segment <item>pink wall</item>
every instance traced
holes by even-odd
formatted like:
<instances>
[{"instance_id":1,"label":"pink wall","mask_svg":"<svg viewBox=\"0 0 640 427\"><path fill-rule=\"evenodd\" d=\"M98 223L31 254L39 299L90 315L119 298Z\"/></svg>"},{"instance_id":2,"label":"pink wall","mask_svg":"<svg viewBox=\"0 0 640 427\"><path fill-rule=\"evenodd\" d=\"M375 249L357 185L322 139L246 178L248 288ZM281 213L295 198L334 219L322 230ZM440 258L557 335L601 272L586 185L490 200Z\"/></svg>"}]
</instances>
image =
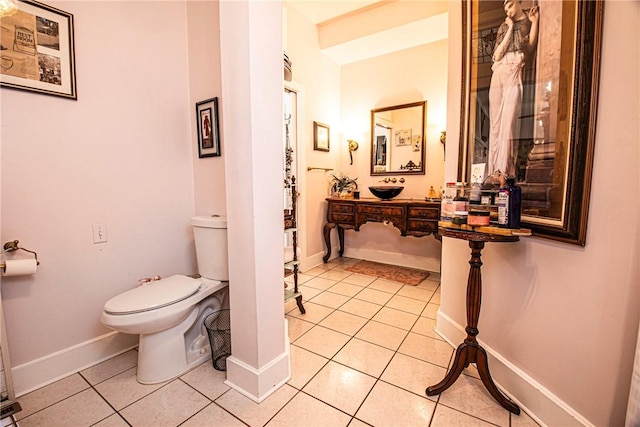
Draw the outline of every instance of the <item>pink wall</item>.
<instances>
[{"instance_id":1,"label":"pink wall","mask_svg":"<svg viewBox=\"0 0 640 427\"><path fill-rule=\"evenodd\" d=\"M217 1L187 1L186 5L187 13L189 86L190 101L189 109L191 116L190 126L192 135L191 144L194 159L193 168L195 203L195 215L226 214L225 170L224 157L227 141L221 138L224 133L222 125L223 121L224 101L221 96L220 57L219 7ZM218 96L219 119L221 142L221 157L199 158L196 142L197 130L196 126L195 103Z\"/></svg>"},{"instance_id":2,"label":"pink wall","mask_svg":"<svg viewBox=\"0 0 640 427\"><path fill-rule=\"evenodd\" d=\"M109 331L99 321L104 302L113 296L136 285L137 278L196 272L189 217L194 214L193 140L191 130L193 104L189 97L189 74L187 51L186 4L179 2L52 2L56 7L74 14L75 28L78 97L77 101L6 89L1 89L2 123L2 230L2 242L17 239L26 247L37 251L41 264L37 275L2 279L2 293L12 365L19 366L93 339ZM97 222L107 223L108 243L93 244L91 225Z\"/></svg>"},{"instance_id":3,"label":"pink wall","mask_svg":"<svg viewBox=\"0 0 640 427\"><path fill-rule=\"evenodd\" d=\"M483 253L483 305L479 323L480 339L542 388L541 392L551 396L580 422L597 425L623 425L638 327L640 294L639 241L640 176L638 171L640 130L638 123L640 84L639 48L640 8L637 2L607 2L605 6L602 61L594 167L586 247L579 247L538 238L526 238L517 244L488 244ZM445 238L443 245L442 298L441 314L465 326L464 306L469 249L465 242ZM456 145L460 95L459 78L461 51L460 29L452 24L450 32L449 136L449 144ZM455 180L456 148L448 149L446 177ZM538 397L508 389L525 405L534 408ZM536 416L549 425L556 425L552 413L538 412ZM450 23L460 22L459 7L453 8ZM508 381L508 375L497 375L497 381ZM444 327L441 315L437 328ZM623 200L624 209L618 208Z\"/></svg>"}]
</instances>

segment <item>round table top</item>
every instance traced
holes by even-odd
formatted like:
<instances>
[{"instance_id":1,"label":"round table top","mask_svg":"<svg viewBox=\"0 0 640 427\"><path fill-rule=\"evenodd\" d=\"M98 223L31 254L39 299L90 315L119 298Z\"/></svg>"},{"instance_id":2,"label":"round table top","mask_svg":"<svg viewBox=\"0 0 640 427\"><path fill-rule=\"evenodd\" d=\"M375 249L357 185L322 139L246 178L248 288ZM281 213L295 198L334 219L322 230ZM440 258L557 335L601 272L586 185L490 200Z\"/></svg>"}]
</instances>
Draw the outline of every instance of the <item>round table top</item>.
<instances>
[{"instance_id":1,"label":"round table top","mask_svg":"<svg viewBox=\"0 0 640 427\"><path fill-rule=\"evenodd\" d=\"M453 229L440 227L438 233L442 236L460 239L469 241L486 242L514 242L519 241L519 236L515 235L491 234L487 233Z\"/></svg>"}]
</instances>

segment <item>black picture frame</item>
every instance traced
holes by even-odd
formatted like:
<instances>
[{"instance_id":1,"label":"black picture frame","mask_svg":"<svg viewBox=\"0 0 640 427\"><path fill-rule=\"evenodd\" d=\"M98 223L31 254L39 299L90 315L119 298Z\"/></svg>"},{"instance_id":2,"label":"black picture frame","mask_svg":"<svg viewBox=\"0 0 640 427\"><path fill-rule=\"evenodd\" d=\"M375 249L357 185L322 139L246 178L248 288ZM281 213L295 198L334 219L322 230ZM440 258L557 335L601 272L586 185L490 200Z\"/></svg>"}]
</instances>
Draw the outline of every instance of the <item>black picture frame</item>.
<instances>
[{"instance_id":1,"label":"black picture frame","mask_svg":"<svg viewBox=\"0 0 640 427\"><path fill-rule=\"evenodd\" d=\"M330 152L330 129L328 125L318 122L314 121L313 134L314 150L319 151Z\"/></svg>"},{"instance_id":2,"label":"black picture frame","mask_svg":"<svg viewBox=\"0 0 640 427\"><path fill-rule=\"evenodd\" d=\"M200 158L221 156L221 146L219 132L218 98L216 97L196 103L197 140L199 157Z\"/></svg>"},{"instance_id":3,"label":"black picture frame","mask_svg":"<svg viewBox=\"0 0 640 427\"><path fill-rule=\"evenodd\" d=\"M535 55L524 68L519 138L513 138L517 154L513 155L516 180L523 193L522 227L530 228L534 235L571 244L585 246L593 163L602 35L604 0L576 0L557 2L535 0L521 2L524 9L536 7L539 12L539 36ZM460 143L458 177L459 181L472 182L471 169L477 170L489 156L490 135L489 91L493 65L492 41L496 39L499 28L506 16L501 2L486 0L469 0L462 3L463 29L463 56ZM527 135L525 119L530 121ZM528 103L524 101L528 93L531 97ZM485 177L493 172L486 169Z\"/></svg>"},{"instance_id":4,"label":"black picture frame","mask_svg":"<svg viewBox=\"0 0 640 427\"><path fill-rule=\"evenodd\" d=\"M77 100L74 37L74 22L72 14L38 2L29 0L13 0L16 8L0 20L3 35L0 74L0 86L15 89L62 97Z\"/></svg>"}]
</instances>

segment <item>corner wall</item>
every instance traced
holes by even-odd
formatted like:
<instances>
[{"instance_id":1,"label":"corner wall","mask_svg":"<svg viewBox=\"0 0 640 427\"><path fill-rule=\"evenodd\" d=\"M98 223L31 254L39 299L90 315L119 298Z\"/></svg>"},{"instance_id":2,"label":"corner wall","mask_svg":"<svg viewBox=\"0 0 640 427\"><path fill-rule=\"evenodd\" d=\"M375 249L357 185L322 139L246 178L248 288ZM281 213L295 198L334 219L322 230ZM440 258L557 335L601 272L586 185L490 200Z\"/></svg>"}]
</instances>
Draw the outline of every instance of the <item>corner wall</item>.
<instances>
[{"instance_id":1,"label":"corner wall","mask_svg":"<svg viewBox=\"0 0 640 427\"><path fill-rule=\"evenodd\" d=\"M580 247L534 237L521 239L518 244L488 244L483 253L483 305L479 323L479 338L490 350L490 365L495 380L542 423L549 425L623 425L626 408L640 313L639 264L640 221L637 213L640 208L639 142L640 92L640 47L636 41L640 35L640 7L636 1L605 3L602 61L593 176L586 247ZM465 323L465 298L469 251L466 242L445 238L443 244L442 294L437 329L457 346ZM451 9L450 23L448 136L446 179L455 180L460 90L461 51L460 2ZM615 209L623 203L625 209Z\"/></svg>"},{"instance_id":2,"label":"corner wall","mask_svg":"<svg viewBox=\"0 0 640 427\"><path fill-rule=\"evenodd\" d=\"M196 272L196 267L189 218L194 212L193 168L187 42L185 2L54 2L50 5L74 14L78 101L4 88L0 89L2 130L1 242L18 239L23 246L36 251L41 264L36 275L0 279L15 386L18 394L85 367L137 341L114 342L109 330L99 323L104 303L115 295L136 286L138 278ZM108 243L93 244L91 225L102 221L106 224Z\"/></svg>"}]
</instances>

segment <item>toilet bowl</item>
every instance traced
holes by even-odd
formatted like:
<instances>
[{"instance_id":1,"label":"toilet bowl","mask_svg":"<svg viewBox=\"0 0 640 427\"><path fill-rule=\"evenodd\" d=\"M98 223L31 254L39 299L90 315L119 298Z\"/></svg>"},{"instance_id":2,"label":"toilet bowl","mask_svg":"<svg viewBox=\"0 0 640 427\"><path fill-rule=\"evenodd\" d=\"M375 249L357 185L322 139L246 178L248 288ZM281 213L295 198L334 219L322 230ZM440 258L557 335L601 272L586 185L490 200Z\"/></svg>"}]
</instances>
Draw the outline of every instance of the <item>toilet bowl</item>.
<instances>
[{"instance_id":1,"label":"toilet bowl","mask_svg":"<svg viewBox=\"0 0 640 427\"><path fill-rule=\"evenodd\" d=\"M190 220L193 226L200 278L196 279L183 275L176 275L147 283L116 296L105 303L101 319L104 325L119 332L139 335L137 378L140 383L151 384L162 382L177 377L210 357L210 348L204 320L208 315L222 308L227 294L228 279L226 221L225 217L194 217Z\"/></svg>"}]
</instances>

